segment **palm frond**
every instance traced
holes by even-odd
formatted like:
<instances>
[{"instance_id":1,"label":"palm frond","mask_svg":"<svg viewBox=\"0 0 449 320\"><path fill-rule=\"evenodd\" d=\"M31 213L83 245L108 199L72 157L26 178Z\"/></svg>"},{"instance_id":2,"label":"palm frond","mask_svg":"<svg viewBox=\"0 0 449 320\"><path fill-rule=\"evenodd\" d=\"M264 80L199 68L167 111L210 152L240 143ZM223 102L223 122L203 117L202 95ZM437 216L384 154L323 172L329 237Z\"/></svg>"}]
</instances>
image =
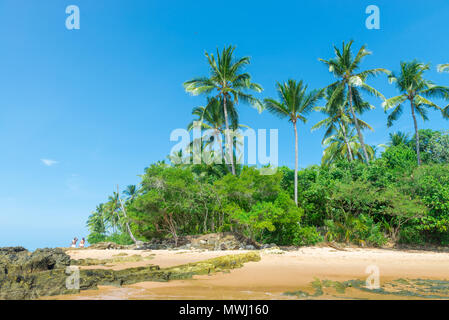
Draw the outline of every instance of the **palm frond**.
<instances>
[{"instance_id":1,"label":"palm frond","mask_svg":"<svg viewBox=\"0 0 449 320\"><path fill-rule=\"evenodd\" d=\"M440 72L449 72L449 64L439 64L437 67L437 71Z\"/></svg>"}]
</instances>

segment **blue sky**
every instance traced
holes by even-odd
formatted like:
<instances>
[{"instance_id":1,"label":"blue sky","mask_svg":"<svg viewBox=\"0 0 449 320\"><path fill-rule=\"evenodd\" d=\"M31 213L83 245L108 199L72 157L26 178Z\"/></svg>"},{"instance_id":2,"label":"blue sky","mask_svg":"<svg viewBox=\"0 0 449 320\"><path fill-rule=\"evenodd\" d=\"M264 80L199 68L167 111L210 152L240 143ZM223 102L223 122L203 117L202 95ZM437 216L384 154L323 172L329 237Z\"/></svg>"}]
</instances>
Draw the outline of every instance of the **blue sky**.
<instances>
[{"instance_id":1,"label":"blue sky","mask_svg":"<svg viewBox=\"0 0 449 320\"><path fill-rule=\"evenodd\" d=\"M448 22L449 4L446 0L420 1L416 0L276 1L226 1L226 11L220 2L207 1L43 0L0 0L0 6L0 139L2 154L0 158L0 246L22 245L30 249L48 246L66 246L74 236L87 236L85 222L90 212L112 192L117 184L123 187L137 183L144 168L155 161L164 159L175 143L169 141L170 132L177 128L184 128L191 119L191 108L204 104L204 98L190 96L183 91L182 83L192 77L207 75L204 53L229 44L237 45L236 54L253 58L248 71L265 89L260 98L275 96L274 83L290 78L303 79L312 88L322 88L334 80L317 58L333 57L332 44L353 39L357 48L364 44L374 53L363 62L363 68L382 67L396 71L401 60L417 59L433 64L427 78L449 86L449 74L437 74L436 64L449 62ZM239 109L242 122L256 129L279 128L279 163L294 167L293 131L289 123L243 105ZM387 129L385 115L377 99L367 99L377 108L362 117L376 129L374 133L366 133L366 141L371 144L385 143L389 132L397 130L412 131L411 116L406 111L393 130ZM323 117L319 114L311 114L308 123L300 127L300 167L320 162L322 131L310 133L310 127ZM365 8L372 3L380 8L381 30L368 30L365 26ZM81 10L81 30L67 31L65 7L76 4ZM429 122L418 121L421 128L447 129L449 124L436 113L431 113ZM397 94L394 86L388 84L384 76L369 83L389 97ZM57 161L45 164L42 159Z\"/></svg>"}]
</instances>

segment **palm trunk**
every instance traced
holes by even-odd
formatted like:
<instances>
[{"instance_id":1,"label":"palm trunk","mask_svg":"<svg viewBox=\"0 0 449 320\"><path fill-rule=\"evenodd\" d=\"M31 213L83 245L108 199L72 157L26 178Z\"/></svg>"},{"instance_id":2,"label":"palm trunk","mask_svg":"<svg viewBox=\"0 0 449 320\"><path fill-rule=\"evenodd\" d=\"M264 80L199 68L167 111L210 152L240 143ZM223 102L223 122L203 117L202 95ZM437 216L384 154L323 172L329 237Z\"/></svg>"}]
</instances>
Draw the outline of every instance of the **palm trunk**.
<instances>
[{"instance_id":1,"label":"palm trunk","mask_svg":"<svg viewBox=\"0 0 449 320\"><path fill-rule=\"evenodd\" d=\"M351 113L353 117L355 126L357 131L360 143L361 144L366 163L369 164L369 158L366 149L363 136L358 122L358 119L355 113L352 103L352 89L351 85L348 84L349 96L349 102Z\"/></svg>"},{"instance_id":2,"label":"palm trunk","mask_svg":"<svg viewBox=\"0 0 449 320\"><path fill-rule=\"evenodd\" d=\"M417 122L414 108L413 99L410 99L411 109L413 119L414 123L415 132L416 142L416 147L418 166L422 165L421 164L420 149L420 141L419 137L418 126Z\"/></svg>"},{"instance_id":3,"label":"palm trunk","mask_svg":"<svg viewBox=\"0 0 449 320\"><path fill-rule=\"evenodd\" d=\"M224 94L223 99L224 115L225 119L226 131L226 143L228 151L228 156L230 157L232 174L235 175L235 171L233 155L232 148L232 144L229 131L228 117L227 112L226 101L226 97Z\"/></svg>"},{"instance_id":4,"label":"palm trunk","mask_svg":"<svg viewBox=\"0 0 449 320\"><path fill-rule=\"evenodd\" d=\"M294 196L295 204L298 205L298 137L297 130L296 121L293 122L294 127L295 137L295 167L294 186Z\"/></svg>"},{"instance_id":5,"label":"palm trunk","mask_svg":"<svg viewBox=\"0 0 449 320\"><path fill-rule=\"evenodd\" d=\"M346 130L344 126L345 125L340 124L341 127L343 132L344 139L348 149L349 159L351 163L354 160L351 148L347 137Z\"/></svg>"},{"instance_id":6,"label":"palm trunk","mask_svg":"<svg viewBox=\"0 0 449 320\"><path fill-rule=\"evenodd\" d=\"M127 229L128 232L131 238L135 244L137 243L137 239L134 236L130 228L129 221L128 223L128 218L126 212L126 211L119 195L119 193L117 193L117 196L123 212L125 217L125 222ZM117 187L117 191L119 192L118 185Z\"/></svg>"}]
</instances>

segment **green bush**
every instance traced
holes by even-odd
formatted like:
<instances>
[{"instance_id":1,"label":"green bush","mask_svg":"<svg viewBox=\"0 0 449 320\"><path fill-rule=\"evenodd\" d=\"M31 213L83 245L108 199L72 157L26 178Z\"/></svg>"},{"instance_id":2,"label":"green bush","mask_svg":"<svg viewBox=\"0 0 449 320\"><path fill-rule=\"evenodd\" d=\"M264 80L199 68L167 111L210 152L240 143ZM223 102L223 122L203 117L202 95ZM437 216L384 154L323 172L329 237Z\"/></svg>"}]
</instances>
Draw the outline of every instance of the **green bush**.
<instances>
[{"instance_id":1,"label":"green bush","mask_svg":"<svg viewBox=\"0 0 449 320\"><path fill-rule=\"evenodd\" d=\"M322 235L320 235L316 228L312 226L304 226L306 227L302 227L298 228L295 234L293 239L292 244L300 246L309 245L313 245L322 242L324 239Z\"/></svg>"},{"instance_id":2,"label":"green bush","mask_svg":"<svg viewBox=\"0 0 449 320\"><path fill-rule=\"evenodd\" d=\"M407 226L400 231L400 236L399 243L410 244L416 244L421 245L425 243L426 242L425 238L420 230L415 226Z\"/></svg>"},{"instance_id":3,"label":"green bush","mask_svg":"<svg viewBox=\"0 0 449 320\"><path fill-rule=\"evenodd\" d=\"M90 244L94 244L100 242L104 242L106 238L107 237L103 234L99 233L90 233L87 238L88 243Z\"/></svg>"},{"instance_id":4,"label":"green bush","mask_svg":"<svg viewBox=\"0 0 449 320\"><path fill-rule=\"evenodd\" d=\"M111 242L122 245L130 245L134 243L128 233L115 233L108 236L106 237L104 241Z\"/></svg>"}]
</instances>

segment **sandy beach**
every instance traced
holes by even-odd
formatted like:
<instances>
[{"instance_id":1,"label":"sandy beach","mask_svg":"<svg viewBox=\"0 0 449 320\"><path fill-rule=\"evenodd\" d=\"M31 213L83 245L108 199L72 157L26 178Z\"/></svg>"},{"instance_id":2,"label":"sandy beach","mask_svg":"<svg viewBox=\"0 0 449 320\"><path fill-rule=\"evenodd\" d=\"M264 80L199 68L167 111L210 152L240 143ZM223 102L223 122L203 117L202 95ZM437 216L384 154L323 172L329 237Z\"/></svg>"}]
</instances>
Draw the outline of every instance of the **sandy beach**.
<instances>
[{"instance_id":1,"label":"sandy beach","mask_svg":"<svg viewBox=\"0 0 449 320\"><path fill-rule=\"evenodd\" d=\"M447 290L437 292L423 280L446 282L449 278L449 253L411 250L349 248L338 250L328 247L305 247L294 251L260 250L261 261L245 263L244 267L231 270L230 272L213 274L208 276L195 276L189 280L177 280L166 282L143 282L121 287L100 286L98 290L83 291L79 294L43 298L45 299L297 299L301 298L326 299L407 299L430 297L446 298ZM80 268L110 268L115 270L152 264L167 267L204 260L220 256L248 252L243 250L229 251L127 250L83 250L67 250L72 259L110 259L114 257L140 255L146 259L135 262L125 262L101 266L84 266ZM314 294L313 282L327 281L340 282L354 280L366 281L369 274L365 272L368 266L378 267L381 288L386 289L381 293L349 287L343 292L334 289L335 287L323 285L322 295ZM389 294L389 292L405 291L414 294ZM285 292L304 292L300 294L285 295ZM421 281L417 286L416 279Z\"/></svg>"}]
</instances>

